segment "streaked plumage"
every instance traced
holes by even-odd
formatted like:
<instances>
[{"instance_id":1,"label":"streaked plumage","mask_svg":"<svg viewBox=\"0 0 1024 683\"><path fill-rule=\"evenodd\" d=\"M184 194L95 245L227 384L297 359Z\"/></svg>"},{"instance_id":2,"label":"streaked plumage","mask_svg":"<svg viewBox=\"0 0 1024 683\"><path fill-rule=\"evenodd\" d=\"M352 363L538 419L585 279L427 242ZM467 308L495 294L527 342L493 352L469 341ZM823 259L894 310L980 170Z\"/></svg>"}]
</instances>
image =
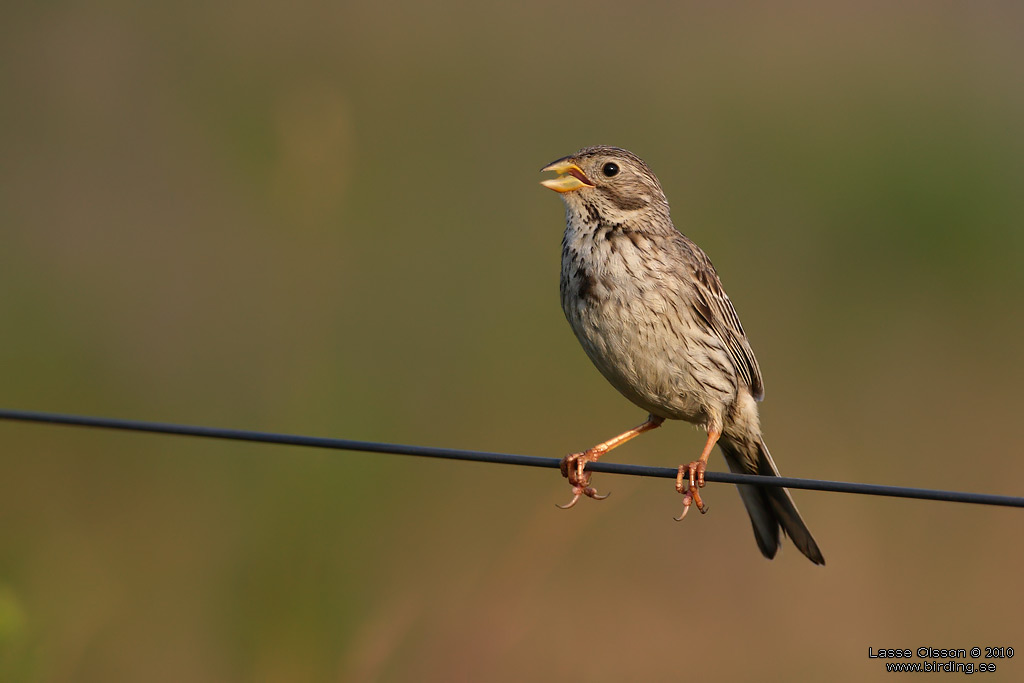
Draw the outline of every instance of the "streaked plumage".
<instances>
[{"instance_id":1,"label":"streaked plumage","mask_svg":"<svg viewBox=\"0 0 1024 683\"><path fill-rule=\"evenodd\" d=\"M588 147L545 168L569 174L544 183L562 194L566 209L566 228L562 243L561 302L567 319L588 356L607 380L632 402L651 414L653 423L640 431L660 425L660 419L679 419L704 426L717 441L732 472L779 475L762 439L756 402L765 394L760 369L734 308L710 260L701 249L673 226L667 201L658 181L642 160L626 150L612 147ZM741 496L749 513L762 554L772 558L780 546L780 526L810 560L822 565L822 555L795 507L788 491L780 487L740 487ZM594 494L587 474L577 484L576 493ZM618 443L593 453L590 461ZM708 452L715 441L709 437Z\"/></svg>"}]
</instances>

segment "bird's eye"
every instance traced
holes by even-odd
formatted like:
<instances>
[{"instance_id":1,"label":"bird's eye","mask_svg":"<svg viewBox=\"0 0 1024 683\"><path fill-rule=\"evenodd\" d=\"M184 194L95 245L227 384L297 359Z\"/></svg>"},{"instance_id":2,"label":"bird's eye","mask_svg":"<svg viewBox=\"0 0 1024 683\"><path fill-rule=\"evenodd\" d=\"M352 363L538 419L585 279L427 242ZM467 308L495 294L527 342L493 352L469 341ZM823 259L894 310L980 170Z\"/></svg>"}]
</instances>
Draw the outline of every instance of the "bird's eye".
<instances>
[{"instance_id":1,"label":"bird's eye","mask_svg":"<svg viewBox=\"0 0 1024 683\"><path fill-rule=\"evenodd\" d=\"M607 177L613 177L619 173L619 168L617 164L610 162L603 165L602 172Z\"/></svg>"}]
</instances>

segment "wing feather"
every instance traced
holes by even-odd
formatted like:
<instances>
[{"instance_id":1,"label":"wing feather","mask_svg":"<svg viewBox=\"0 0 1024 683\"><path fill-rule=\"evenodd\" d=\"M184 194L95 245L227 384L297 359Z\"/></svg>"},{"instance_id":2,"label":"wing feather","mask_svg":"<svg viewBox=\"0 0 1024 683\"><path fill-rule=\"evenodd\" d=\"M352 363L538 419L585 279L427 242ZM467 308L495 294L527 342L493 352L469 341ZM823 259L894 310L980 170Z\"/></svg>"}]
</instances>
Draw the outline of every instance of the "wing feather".
<instances>
[{"instance_id":1,"label":"wing feather","mask_svg":"<svg viewBox=\"0 0 1024 683\"><path fill-rule=\"evenodd\" d=\"M704 252L686 237L680 234L690 258L686 259L691 269L692 280L695 284L695 294L694 307L700 317L723 343L727 350L737 372L751 389L754 399L761 400L764 396L764 385L759 366L747 339L733 304L724 289L713 265Z\"/></svg>"}]
</instances>

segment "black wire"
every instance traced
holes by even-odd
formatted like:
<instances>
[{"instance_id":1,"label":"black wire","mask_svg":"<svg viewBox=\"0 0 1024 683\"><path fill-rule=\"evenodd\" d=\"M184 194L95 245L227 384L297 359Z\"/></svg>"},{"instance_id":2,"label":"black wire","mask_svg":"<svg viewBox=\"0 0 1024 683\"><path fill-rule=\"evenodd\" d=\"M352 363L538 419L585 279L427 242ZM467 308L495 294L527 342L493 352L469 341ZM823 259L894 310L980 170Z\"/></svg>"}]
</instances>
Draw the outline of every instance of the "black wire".
<instances>
[{"instance_id":1,"label":"black wire","mask_svg":"<svg viewBox=\"0 0 1024 683\"><path fill-rule=\"evenodd\" d=\"M294 435L176 424L29 411L0 409L0 419L7 420L188 436L344 450L395 454L549 468L558 468L561 459L511 454ZM772 486L823 491L1016 507L1024 507L1024 497L998 495L786 477L776 477L707 471L704 479L711 482ZM605 473L675 479L678 469L603 462L587 463L587 470Z\"/></svg>"}]
</instances>

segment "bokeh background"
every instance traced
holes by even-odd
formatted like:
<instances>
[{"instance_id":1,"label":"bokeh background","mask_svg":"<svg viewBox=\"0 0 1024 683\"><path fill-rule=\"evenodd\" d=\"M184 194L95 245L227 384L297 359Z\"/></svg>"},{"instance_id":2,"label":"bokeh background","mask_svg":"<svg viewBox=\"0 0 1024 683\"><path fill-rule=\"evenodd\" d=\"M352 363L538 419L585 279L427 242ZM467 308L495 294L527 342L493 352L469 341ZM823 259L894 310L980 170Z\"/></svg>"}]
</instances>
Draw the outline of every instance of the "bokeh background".
<instances>
[{"instance_id":1,"label":"bokeh background","mask_svg":"<svg viewBox=\"0 0 1024 683\"><path fill-rule=\"evenodd\" d=\"M553 456L584 448L645 418L593 370L561 315L557 291L563 206L540 185L539 167L586 144L615 144L637 151L663 180L677 225L711 254L744 322L767 379L762 424L783 474L1021 495L1024 350L1024 13L1018 3L836 3L374 2L233 3L23 2L6 7L0 29L0 405L20 408ZM789 543L773 563L759 556L738 496L729 486L708 485L712 514L671 522L681 507L669 481L595 476L612 499L559 512L571 492L555 471L0 423L0 681L183 681L864 680L886 676L867 648L1023 646L1024 520L1018 510L808 492L794 494L829 563L814 568ZM698 454L703 434L674 423L616 452L614 461L674 466ZM997 663L1006 681L1024 675L1021 657Z\"/></svg>"}]
</instances>

